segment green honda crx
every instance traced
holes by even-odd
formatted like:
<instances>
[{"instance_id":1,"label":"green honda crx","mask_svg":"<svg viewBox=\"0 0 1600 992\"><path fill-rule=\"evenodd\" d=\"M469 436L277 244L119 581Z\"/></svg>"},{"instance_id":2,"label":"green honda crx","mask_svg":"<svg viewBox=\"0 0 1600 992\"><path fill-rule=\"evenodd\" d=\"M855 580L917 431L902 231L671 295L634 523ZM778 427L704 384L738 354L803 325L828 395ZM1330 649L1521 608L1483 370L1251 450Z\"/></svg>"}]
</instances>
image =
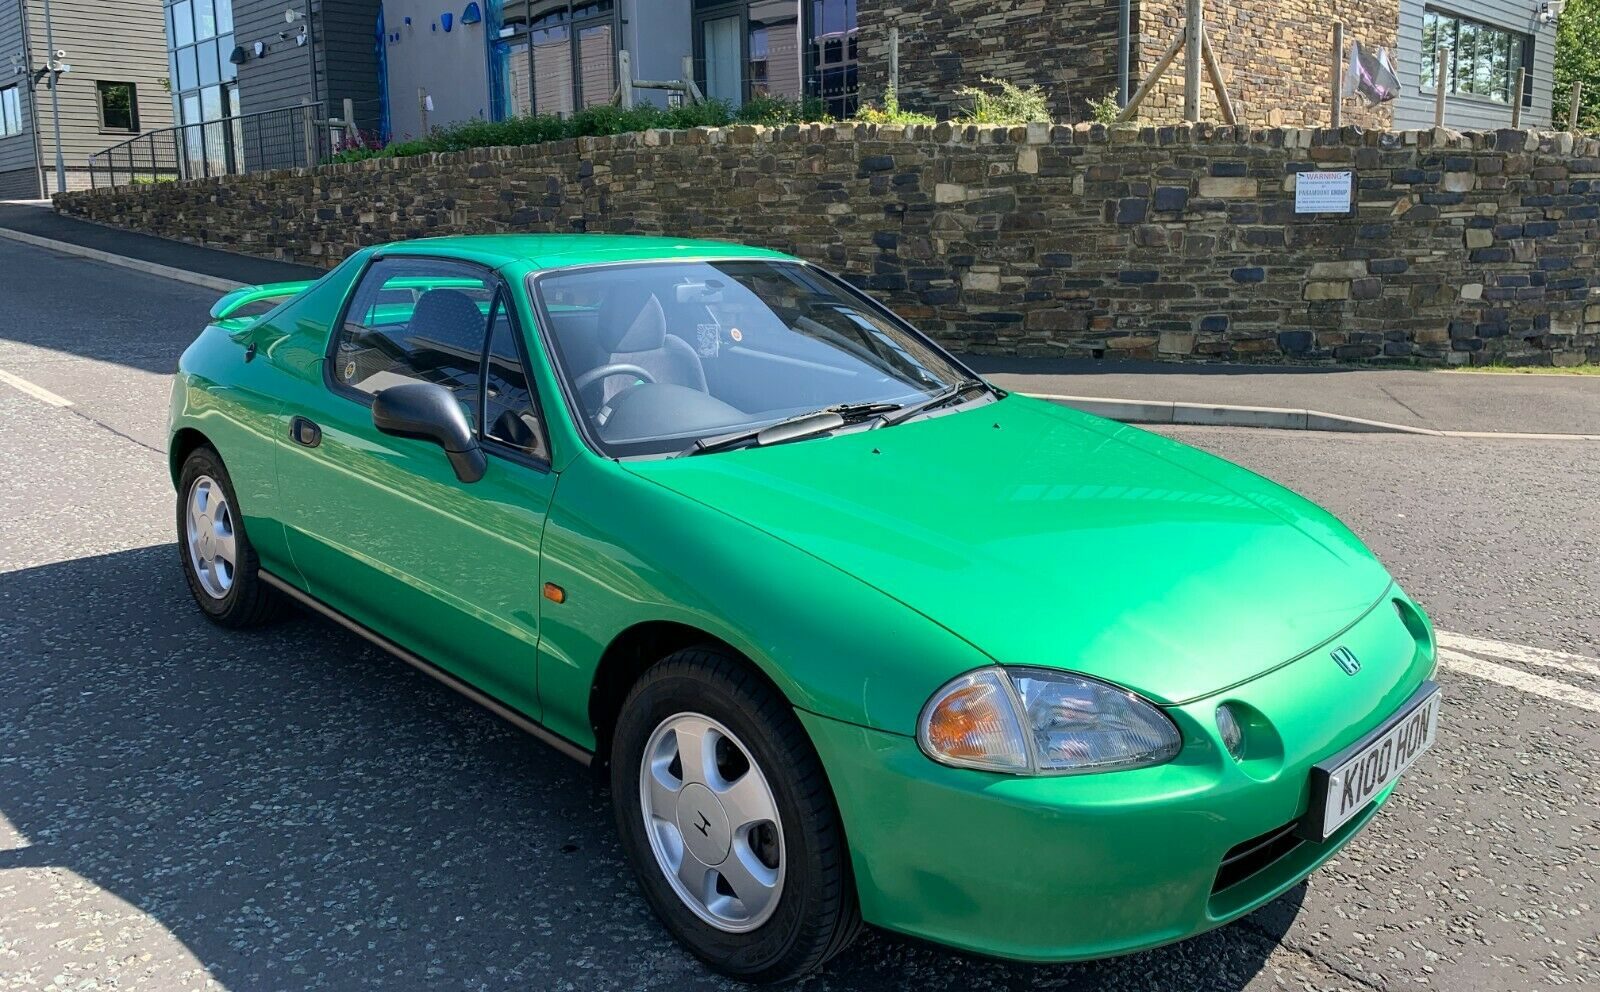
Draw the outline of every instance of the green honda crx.
<instances>
[{"instance_id":1,"label":"green honda crx","mask_svg":"<svg viewBox=\"0 0 1600 992\"><path fill-rule=\"evenodd\" d=\"M1347 528L1311 503L1247 471L1159 436L994 388L890 311L825 271L776 252L728 244L638 237L574 235L437 238L363 249L315 282L251 287L226 295L182 360L172 393L170 447L180 559L199 609L225 627L258 624L293 602L341 623L603 775L641 891L668 930L717 970L749 981L783 981L820 966L866 923L992 956L1046 962L1105 957L1183 939L1241 916L1295 886L1368 824L1434 734L1440 706L1431 623Z\"/></svg>"}]
</instances>

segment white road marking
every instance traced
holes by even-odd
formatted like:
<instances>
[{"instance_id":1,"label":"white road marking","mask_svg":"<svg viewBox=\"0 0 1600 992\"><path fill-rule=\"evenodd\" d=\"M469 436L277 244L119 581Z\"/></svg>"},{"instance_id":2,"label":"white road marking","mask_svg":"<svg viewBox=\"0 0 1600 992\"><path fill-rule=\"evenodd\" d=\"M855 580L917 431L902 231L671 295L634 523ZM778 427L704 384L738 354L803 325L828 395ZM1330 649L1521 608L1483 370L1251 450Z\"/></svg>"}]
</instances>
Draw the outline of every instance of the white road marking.
<instances>
[{"instance_id":1,"label":"white road marking","mask_svg":"<svg viewBox=\"0 0 1600 992\"><path fill-rule=\"evenodd\" d=\"M54 407L63 408L73 406L73 402L27 380L0 369L0 382L4 382L20 391Z\"/></svg>"},{"instance_id":2,"label":"white road marking","mask_svg":"<svg viewBox=\"0 0 1600 992\"><path fill-rule=\"evenodd\" d=\"M1448 649L1439 651L1441 664L1455 671L1593 712L1600 713L1600 693L1576 687L1553 679L1531 674Z\"/></svg>"},{"instance_id":3,"label":"white road marking","mask_svg":"<svg viewBox=\"0 0 1600 992\"><path fill-rule=\"evenodd\" d=\"M1484 639L1438 630L1435 636L1440 647L1460 652L1468 652L1487 658L1567 671L1579 674L1600 676L1600 659L1564 652Z\"/></svg>"}]
</instances>

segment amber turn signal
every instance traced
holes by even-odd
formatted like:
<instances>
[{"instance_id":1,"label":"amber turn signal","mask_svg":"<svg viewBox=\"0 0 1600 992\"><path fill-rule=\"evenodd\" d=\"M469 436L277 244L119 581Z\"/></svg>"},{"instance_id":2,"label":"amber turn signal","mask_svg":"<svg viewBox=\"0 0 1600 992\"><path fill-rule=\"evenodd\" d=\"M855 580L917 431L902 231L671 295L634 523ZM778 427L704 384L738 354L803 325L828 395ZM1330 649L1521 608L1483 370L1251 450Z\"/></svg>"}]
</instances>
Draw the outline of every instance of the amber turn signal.
<instances>
[{"instance_id":1,"label":"amber turn signal","mask_svg":"<svg viewBox=\"0 0 1600 992\"><path fill-rule=\"evenodd\" d=\"M557 604L564 603L566 596L564 589L558 585L547 581L543 586L543 594L545 598Z\"/></svg>"}]
</instances>

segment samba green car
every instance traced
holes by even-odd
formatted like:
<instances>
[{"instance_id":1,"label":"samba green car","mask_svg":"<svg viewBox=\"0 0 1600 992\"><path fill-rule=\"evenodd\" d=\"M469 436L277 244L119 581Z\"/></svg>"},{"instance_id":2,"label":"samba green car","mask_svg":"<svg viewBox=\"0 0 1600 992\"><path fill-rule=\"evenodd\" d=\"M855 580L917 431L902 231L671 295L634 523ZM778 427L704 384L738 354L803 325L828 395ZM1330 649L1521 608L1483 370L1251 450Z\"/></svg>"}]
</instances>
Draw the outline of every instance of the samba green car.
<instances>
[{"instance_id":1,"label":"samba green car","mask_svg":"<svg viewBox=\"0 0 1600 992\"><path fill-rule=\"evenodd\" d=\"M440 238L362 249L315 283L253 287L226 296L182 360L172 396L170 446L180 557L199 608L224 626L255 624L295 601L347 626L607 776L624 849L665 928L719 971L753 981L787 980L845 948L862 922L988 955L1047 963L1120 954L1189 937L1249 912L1297 884L1365 827L1436 731L1435 644L1428 619L1350 532L1318 507L1251 473L1157 435L993 388L885 308L825 271L770 250L656 238L577 235Z\"/></svg>"}]
</instances>

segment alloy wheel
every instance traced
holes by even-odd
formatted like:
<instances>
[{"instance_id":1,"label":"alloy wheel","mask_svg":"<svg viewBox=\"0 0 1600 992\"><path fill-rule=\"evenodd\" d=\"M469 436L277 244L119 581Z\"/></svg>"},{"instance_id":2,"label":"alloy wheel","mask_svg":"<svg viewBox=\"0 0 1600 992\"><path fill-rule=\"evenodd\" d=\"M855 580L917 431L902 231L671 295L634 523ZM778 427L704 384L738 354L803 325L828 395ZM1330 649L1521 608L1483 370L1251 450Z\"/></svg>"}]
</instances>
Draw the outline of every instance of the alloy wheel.
<instances>
[{"instance_id":1,"label":"alloy wheel","mask_svg":"<svg viewBox=\"0 0 1600 992\"><path fill-rule=\"evenodd\" d=\"M191 565L202 589L213 599L223 600L233 587L238 561L238 543L234 516L221 485L208 475L200 475L190 489L185 522L186 543Z\"/></svg>"},{"instance_id":2,"label":"alloy wheel","mask_svg":"<svg viewBox=\"0 0 1600 992\"><path fill-rule=\"evenodd\" d=\"M724 932L743 933L761 926L776 909L784 882L785 856L781 822L772 789L749 751L727 727L703 715L686 711L664 719L650 736L641 759L639 793L646 831L657 865L685 905L703 921Z\"/></svg>"}]
</instances>

